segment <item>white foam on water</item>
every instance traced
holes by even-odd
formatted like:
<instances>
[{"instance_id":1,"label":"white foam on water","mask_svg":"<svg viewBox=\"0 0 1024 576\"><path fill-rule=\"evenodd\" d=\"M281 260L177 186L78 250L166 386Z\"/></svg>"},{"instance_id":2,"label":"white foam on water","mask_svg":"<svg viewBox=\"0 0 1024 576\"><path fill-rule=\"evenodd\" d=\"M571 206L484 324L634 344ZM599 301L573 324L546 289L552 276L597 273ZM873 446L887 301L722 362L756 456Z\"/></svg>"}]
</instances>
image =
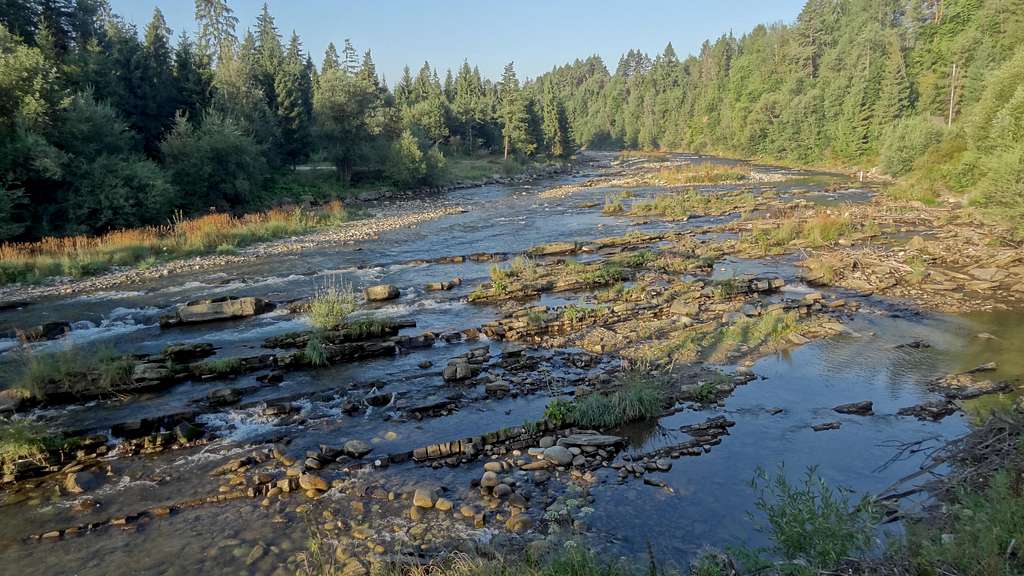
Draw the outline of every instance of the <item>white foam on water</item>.
<instances>
[{"instance_id":1,"label":"white foam on water","mask_svg":"<svg viewBox=\"0 0 1024 576\"><path fill-rule=\"evenodd\" d=\"M394 316L402 316L413 312L427 310L446 310L457 309L466 307L466 302L459 300L449 300L425 299L416 301L387 305L372 311L360 312L354 315L356 317L373 315L374 314L382 314Z\"/></svg>"},{"instance_id":2,"label":"white foam on water","mask_svg":"<svg viewBox=\"0 0 1024 576\"><path fill-rule=\"evenodd\" d=\"M124 299L143 296L145 292L137 291L101 291L77 296L70 299L66 302L100 302L110 300Z\"/></svg>"},{"instance_id":3,"label":"white foam on water","mask_svg":"<svg viewBox=\"0 0 1024 576\"><path fill-rule=\"evenodd\" d=\"M224 412L203 414L196 418L197 422L217 434L224 441L235 443L240 443L270 432L276 428L277 417L262 416L262 408L250 408L242 410L231 410Z\"/></svg>"}]
</instances>

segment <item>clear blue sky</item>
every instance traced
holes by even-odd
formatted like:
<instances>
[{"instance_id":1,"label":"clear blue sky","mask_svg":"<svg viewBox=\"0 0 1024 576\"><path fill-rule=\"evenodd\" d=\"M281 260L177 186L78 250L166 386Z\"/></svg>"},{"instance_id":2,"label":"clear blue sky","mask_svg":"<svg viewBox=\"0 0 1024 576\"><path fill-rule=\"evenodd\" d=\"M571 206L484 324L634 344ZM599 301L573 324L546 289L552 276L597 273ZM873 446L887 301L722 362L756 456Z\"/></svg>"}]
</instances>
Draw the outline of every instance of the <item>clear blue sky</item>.
<instances>
[{"instance_id":1,"label":"clear blue sky","mask_svg":"<svg viewBox=\"0 0 1024 576\"><path fill-rule=\"evenodd\" d=\"M295 29L318 65L328 43L333 40L340 49L345 38L350 38L359 52L371 48L379 72L393 85L407 63L414 72L427 60L443 74L446 68L456 69L466 58L487 76L496 79L505 63L514 60L520 78L536 77L554 66L594 54L600 55L613 72L621 54L633 47L655 55L671 40L680 57L696 52L703 41L731 31L739 36L761 23L794 22L805 0L638 0L614 2L603 0L506 0L502 2L482 0L269 0L270 10L286 40ZM193 0L109 0L114 11L137 25L141 33L158 5L176 35L185 30L194 35ZM239 35L254 22L264 0L231 0L230 4L239 18Z\"/></svg>"}]
</instances>

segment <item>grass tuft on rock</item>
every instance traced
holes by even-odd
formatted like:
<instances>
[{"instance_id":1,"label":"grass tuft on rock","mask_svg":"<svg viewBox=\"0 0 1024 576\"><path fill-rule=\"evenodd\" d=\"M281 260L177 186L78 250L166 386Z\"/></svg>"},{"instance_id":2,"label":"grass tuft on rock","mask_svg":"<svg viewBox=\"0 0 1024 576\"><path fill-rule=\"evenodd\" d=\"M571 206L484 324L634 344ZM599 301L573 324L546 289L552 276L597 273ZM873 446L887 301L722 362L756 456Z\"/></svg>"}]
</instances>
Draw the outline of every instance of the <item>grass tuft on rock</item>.
<instances>
[{"instance_id":1,"label":"grass tuft on rock","mask_svg":"<svg viewBox=\"0 0 1024 576\"><path fill-rule=\"evenodd\" d=\"M0 420L0 464L5 464L24 459L29 459L38 461L42 460L48 450L56 444L55 440L48 435L45 427L37 423L22 419L12 419L10 420Z\"/></svg>"},{"instance_id":2,"label":"grass tuft on rock","mask_svg":"<svg viewBox=\"0 0 1024 576\"><path fill-rule=\"evenodd\" d=\"M307 309L307 313L311 323L318 329L327 330L334 328L340 324L351 314L355 311L357 304L357 298L351 283L332 279L326 285L319 289L309 302Z\"/></svg>"},{"instance_id":3,"label":"grass tuft on rock","mask_svg":"<svg viewBox=\"0 0 1024 576\"><path fill-rule=\"evenodd\" d=\"M26 347L22 353L22 368L14 387L31 397L40 400L44 399L49 391L54 391L78 395L88 390L102 392L127 384L131 381L134 363L130 357L121 355L111 348L83 349L70 346L57 352L41 354L35 353Z\"/></svg>"},{"instance_id":4,"label":"grass tuft on rock","mask_svg":"<svg viewBox=\"0 0 1024 576\"><path fill-rule=\"evenodd\" d=\"M595 393L571 401L555 400L547 406L544 417L558 425L574 425L586 428L609 429L628 423L649 420L660 416L664 407L665 396L656 380L640 373L630 373L622 377L619 390L609 394Z\"/></svg>"}]
</instances>

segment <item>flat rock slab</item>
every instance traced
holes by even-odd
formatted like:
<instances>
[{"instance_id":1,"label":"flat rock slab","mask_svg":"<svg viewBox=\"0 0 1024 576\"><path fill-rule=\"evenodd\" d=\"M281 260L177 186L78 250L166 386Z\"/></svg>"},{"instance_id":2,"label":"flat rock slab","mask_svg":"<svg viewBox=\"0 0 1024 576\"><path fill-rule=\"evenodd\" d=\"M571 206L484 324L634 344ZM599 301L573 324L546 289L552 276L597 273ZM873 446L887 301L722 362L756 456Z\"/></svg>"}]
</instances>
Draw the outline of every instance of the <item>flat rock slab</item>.
<instances>
[{"instance_id":1,"label":"flat rock slab","mask_svg":"<svg viewBox=\"0 0 1024 576\"><path fill-rule=\"evenodd\" d=\"M601 447L614 446L623 443L623 438L611 435L601 435L575 434L559 439L558 443L565 446L594 447Z\"/></svg>"},{"instance_id":2,"label":"flat rock slab","mask_svg":"<svg viewBox=\"0 0 1024 576\"><path fill-rule=\"evenodd\" d=\"M273 310L274 305L259 298L251 297L225 297L221 298L192 301L179 308L175 314L165 316L160 319L160 324L162 328L186 324L194 324L249 317L265 313Z\"/></svg>"}]
</instances>

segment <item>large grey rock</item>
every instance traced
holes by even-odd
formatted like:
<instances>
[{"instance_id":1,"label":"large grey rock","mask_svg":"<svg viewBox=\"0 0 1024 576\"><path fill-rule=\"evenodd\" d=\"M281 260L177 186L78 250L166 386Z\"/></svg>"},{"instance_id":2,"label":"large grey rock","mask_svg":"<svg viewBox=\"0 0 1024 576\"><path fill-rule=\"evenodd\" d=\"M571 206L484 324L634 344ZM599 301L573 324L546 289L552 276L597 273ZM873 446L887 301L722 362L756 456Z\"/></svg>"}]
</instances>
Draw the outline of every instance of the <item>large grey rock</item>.
<instances>
[{"instance_id":1,"label":"large grey rock","mask_svg":"<svg viewBox=\"0 0 1024 576\"><path fill-rule=\"evenodd\" d=\"M572 461L574 456L565 446L553 446L544 450L543 455L544 459L550 461L559 466L564 466L569 465Z\"/></svg>"},{"instance_id":2,"label":"large grey rock","mask_svg":"<svg viewBox=\"0 0 1024 576\"><path fill-rule=\"evenodd\" d=\"M364 295L367 301L371 302L375 302L393 300L399 298L400 294L400 290L395 286L388 284L382 284L380 285L369 286L364 289Z\"/></svg>"},{"instance_id":3,"label":"large grey rock","mask_svg":"<svg viewBox=\"0 0 1024 576\"><path fill-rule=\"evenodd\" d=\"M160 323L162 327L169 327L182 324L194 324L248 317L272 311L273 305L255 297L223 297L221 298L193 301L188 303L179 309L175 314L161 318Z\"/></svg>"},{"instance_id":4,"label":"large grey rock","mask_svg":"<svg viewBox=\"0 0 1024 576\"><path fill-rule=\"evenodd\" d=\"M172 381L175 377L173 373L165 364L149 363L142 363L134 365L133 369L132 378L133 382L141 384L152 383L164 383Z\"/></svg>"},{"instance_id":5,"label":"large grey rock","mask_svg":"<svg viewBox=\"0 0 1024 576\"><path fill-rule=\"evenodd\" d=\"M449 363L445 368L443 372L443 379L449 382L460 381L468 379L472 377L472 368L468 362L460 359Z\"/></svg>"}]
</instances>

